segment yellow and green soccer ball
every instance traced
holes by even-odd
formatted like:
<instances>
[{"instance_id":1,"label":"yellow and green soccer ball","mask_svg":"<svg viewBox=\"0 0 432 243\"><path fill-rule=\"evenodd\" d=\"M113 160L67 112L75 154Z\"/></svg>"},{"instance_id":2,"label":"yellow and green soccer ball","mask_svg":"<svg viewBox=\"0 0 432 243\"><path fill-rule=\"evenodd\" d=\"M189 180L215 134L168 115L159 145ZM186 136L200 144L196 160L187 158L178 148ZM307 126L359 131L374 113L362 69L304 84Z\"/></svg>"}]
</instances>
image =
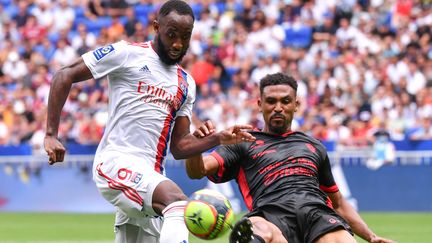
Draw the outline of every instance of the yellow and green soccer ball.
<instances>
[{"instance_id":1,"label":"yellow and green soccer ball","mask_svg":"<svg viewBox=\"0 0 432 243\"><path fill-rule=\"evenodd\" d=\"M192 234L199 238L207 240L215 239L219 237L232 227L234 215L230 202L223 194L217 191L208 189L203 189L192 194L188 203L185 208L184 217L185 222L188 229Z\"/></svg>"}]
</instances>

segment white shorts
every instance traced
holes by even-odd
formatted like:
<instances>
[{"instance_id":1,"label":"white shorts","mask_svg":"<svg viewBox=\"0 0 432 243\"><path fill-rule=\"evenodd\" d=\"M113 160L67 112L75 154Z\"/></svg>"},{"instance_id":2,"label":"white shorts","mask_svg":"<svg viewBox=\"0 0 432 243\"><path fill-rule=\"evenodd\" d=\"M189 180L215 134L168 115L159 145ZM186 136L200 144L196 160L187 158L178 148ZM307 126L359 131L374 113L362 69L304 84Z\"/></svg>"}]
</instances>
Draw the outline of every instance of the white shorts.
<instances>
[{"instance_id":1,"label":"white shorts","mask_svg":"<svg viewBox=\"0 0 432 243\"><path fill-rule=\"evenodd\" d=\"M144 217L158 216L152 207L152 202L153 192L158 184L169 179L158 173L142 158L122 153L106 153L102 155L96 155L93 168L93 180L104 198L132 219L141 219ZM116 222L116 225L120 225L122 222Z\"/></svg>"}]
</instances>

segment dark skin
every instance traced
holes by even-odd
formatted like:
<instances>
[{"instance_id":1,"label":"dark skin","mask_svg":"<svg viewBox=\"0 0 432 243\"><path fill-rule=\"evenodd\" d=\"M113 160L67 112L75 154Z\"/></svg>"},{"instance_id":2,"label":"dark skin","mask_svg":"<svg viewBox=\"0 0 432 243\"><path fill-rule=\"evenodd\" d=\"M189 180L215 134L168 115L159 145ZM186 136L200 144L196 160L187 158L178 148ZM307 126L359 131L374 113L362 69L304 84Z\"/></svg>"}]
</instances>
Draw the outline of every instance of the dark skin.
<instances>
[{"instance_id":1,"label":"dark skin","mask_svg":"<svg viewBox=\"0 0 432 243\"><path fill-rule=\"evenodd\" d=\"M261 96L261 99L258 100L258 105L261 112L262 112L265 123L265 126L263 130L265 132L273 134L280 134L292 131L291 130L291 123L295 113L299 105L299 101L296 99L296 95L294 90L290 86L286 85L271 85L265 87Z\"/></svg>"},{"instance_id":2,"label":"dark skin","mask_svg":"<svg viewBox=\"0 0 432 243\"><path fill-rule=\"evenodd\" d=\"M46 135L44 141L45 149L49 157L49 164L51 165L57 162L63 162L65 156L66 150L62 143L58 140L58 130L61 112L71 88L72 84L78 82L93 78L91 72L81 57L73 63L59 70L54 76L49 95L47 125ZM190 121L188 117L181 117L176 118L171 138L170 149L175 159L182 159L199 154L215 146L222 144L230 144L245 141L253 141L254 137L242 129L252 129L250 125L237 125L217 133L213 131L207 131L206 137L202 139L196 137L190 134ZM153 25L156 35L153 41L153 47L160 57L162 62L169 66L178 63L187 51L193 27L193 18L188 15L181 15L174 11L165 16L154 21ZM167 180L158 185L155 190L153 196L153 208L158 214L162 215L162 210L168 205L176 201L188 199L181 190L173 181Z\"/></svg>"},{"instance_id":3,"label":"dark skin","mask_svg":"<svg viewBox=\"0 0 432 243\"><path fill-rule=\"evenodd\" d=\"M298 110L299 102L297 99L295 90L288 85L279 84L281 85L270 85L265 87L258 102L259 109L262 112L265 123L263 132L278 135L291 132L291 125L294 114ZM327 193L332 202L334 208L349 224L355 233L366 241L373 243L392 243L394 241L377 236L373 233L351 205L344 198L339 191L334 193ZM219 164L215 157L209 155L205 156L199 155L186 160L186 168L188 176L193 179L199 179L205 176L215 174L219 168ZM259 235L268 243L287 243L279 228L275 225L262 217L254 216L249 218L253 225L254 234ZM342 243L357 242L346 230L338 230L327 233L316 240L317 243ZM195 131L194 135L198 137L205 137L206 131L214 126L211 124L204 124Z\"/></svg>"}]
</instances>

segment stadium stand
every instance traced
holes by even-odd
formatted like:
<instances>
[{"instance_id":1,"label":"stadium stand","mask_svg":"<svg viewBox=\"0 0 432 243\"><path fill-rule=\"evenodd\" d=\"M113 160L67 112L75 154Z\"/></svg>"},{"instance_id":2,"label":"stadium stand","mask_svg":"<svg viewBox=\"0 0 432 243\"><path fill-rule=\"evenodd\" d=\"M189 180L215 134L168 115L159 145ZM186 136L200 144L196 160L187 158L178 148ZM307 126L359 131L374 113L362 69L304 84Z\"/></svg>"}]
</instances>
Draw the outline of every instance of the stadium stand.
<instances>
[{"instance_id":1,"label":"stadium stand","mask_svg":"<svg viewBox=\"0 0 432 243\"><path fill-rule=\"evenodd\" d=\"M282 71L292 75L299 81L299 96L303 104L295 120L295 128L311 134L325 141L335 141L346 146L367 146L371 144L371 131L384 121L393 141L413 138L412 133L422 133L421 140L432 140L432 127L424 127L421 123L430 124L432 117L432 58L431 32L432 20L431 3L427 1L279 1L275 0L249 1L228 0L224 1L190 1L197 18L190 50L182 63L189 71L202 61L206 52L211 56L205 60L211 65L212 74L199 84L195 121L211 118L221 128L237 123L251 122L259 126L262 122L254 118L257 111L255 107L257 80L268 72ZM0 144L5 145L16 145L29 143L34 135L43 131L48 90L53 73L67 61L77 57L84 52L120 39L136 42L149 40L152 35L151 23L161 1L126 1L127 6L133 10L129 37L124 28L113 28L114 23L124 24L129 20L123 16L118 19L109 15L110 1L1 0L0 9L0 113L2 117L0 124ZM102 79L75 85L65 107L59 134L63 140L86 144L97 143L103 131L107 109L106 80ZM241 90L242 96L236 98L240 103L233 106L230 98L237 88ZM78 41L85 31L94 36L86 41ZM59 22L58 15L69 16Z\"/></svg>"}]
</instances>

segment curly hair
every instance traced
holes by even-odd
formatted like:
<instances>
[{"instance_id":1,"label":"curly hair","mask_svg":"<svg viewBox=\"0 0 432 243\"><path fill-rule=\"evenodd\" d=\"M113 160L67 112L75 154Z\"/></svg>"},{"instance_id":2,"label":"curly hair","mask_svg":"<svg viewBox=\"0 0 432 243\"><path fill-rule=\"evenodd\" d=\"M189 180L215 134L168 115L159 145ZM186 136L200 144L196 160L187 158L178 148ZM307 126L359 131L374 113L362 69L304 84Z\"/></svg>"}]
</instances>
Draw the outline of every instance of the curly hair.
<instances>
[{"instance_id":1,"label":"curly hair","mask_svg":"<svg viewBox=\"0 0 432 243\"><path fill-rule=\"evenodd\" d=\"M298 85L296 80L291 76L278 72L279 73L269 74L267 75L260 80L260 84L259 87L261 95L263 93L263 89L267 86L276 85L280 85L280 84L284 85L288 85L293 88L296 93Z\"/></svg>"},{"instance_id":2,"label":"curly hair","mask_svg":"<svg viewBox=\"0 0 432 243\"><path fill-rule=\"evenodd\" d=\"M159 11L159 17L164 17L166 16L173 11L176 11L178 14L183 15L187 15L191 16L195 21L195 17L192 9L185 1L179 0L169 0L162 5Z\"/></svg>"}]
</instances>

